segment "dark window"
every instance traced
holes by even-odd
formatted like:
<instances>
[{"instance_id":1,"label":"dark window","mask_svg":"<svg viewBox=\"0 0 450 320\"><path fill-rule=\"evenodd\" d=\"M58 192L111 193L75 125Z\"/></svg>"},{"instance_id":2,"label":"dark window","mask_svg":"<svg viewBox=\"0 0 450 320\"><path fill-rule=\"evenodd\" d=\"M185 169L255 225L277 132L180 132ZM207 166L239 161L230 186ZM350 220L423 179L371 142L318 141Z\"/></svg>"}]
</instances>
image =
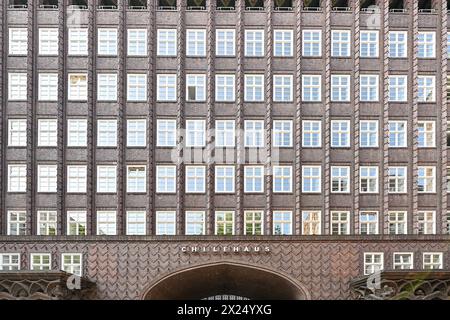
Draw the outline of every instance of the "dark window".
<instances>
[{"instance_id":1,"label":"dark window","mask_svg":"<svg viewBox=\"0 0 450 320\"><path fill-rule=\"evenodd\" d=\"M86 9L88 8L88 1L86 0L69 0L69 6Z\"/></svg>"},{"instance_id":2,"label":"dark window","mask_svg":"<svg viewBox=\"0 0 450 320\"><path fill-rule=\"evenodd\" d=\"M361 0L360 4L360 8L363 9L369 8L371 6L376 6L376 0Z\"/></svg>"},{"instance_id":3,"label":"dark window","mask_svg":"<svg viewBox=\"0 0 450 320\"><path fill-rule=\"evenodd\" d=\"M41 8L54 9L58 8L58 0L40 0L40 4L39 7Z\"/></svg>"},{"instance_id":4,"label":"dark window","mask_svg":"<svg viewBox=\"0 0 450 320\"><path fill-rule=\"evenodd\" d=\"M234 10L235 8L235 0L217 0L217 8L220 10Z\"/></svg>"},{"instance_id":5,"label":"dark window","mask_svg":"<svg viewBox=\"0 0 450 320\"><path fill-rule=\"evenodd\" d=\"M433 9L432 4L432 0L419 0L419 10L429 10Z\"/></svg>"},{"instance_id":6,"label":"dark window","mask_svg":"<svg viewBox=\"0 0 450 320\"><path fill-rule=\"evenodd\" d=\"M337 8L345 8L349 7L349 1L347 0L333 0L332 3L332 7Z\"/></svg>"},{"instance_id":7,"label":"dark window","mask_svg":"<svg viewBox=\"0 0 450 320\"><path fill-rule=\"evenodd\" d=\"M133 9L146 9L147 7L147 0L129 0L128 3L128 8Z\"/></svg>"},{"instance_id":8,"label":"dark window","mask_svg":"<svg viewBox=\"0 0 450 320\"><path fill-rule=\"evenodd\" d=\"M450 147L450 122L447 122L447 146Z\"/></svg>"},{"instance_id":9,"label":"dark window","mask_svg":"<svg viewBox=\"0 0 450 320\"><path fill-rule=\"evenodd\" d=\"M118 7L117 0L98 0L98 8L101 9L108 10L113 9L117 9Z\"/></svg>"},{"instance_id":10,"label":"dark window","mask_svg":"<svg viewBox=\"0 0 450 320\"><path fill-rule=\"evenodd\" d=\"M274 3L274 9L280 11L291 11L293 6L292 0L275 0Z\"/></svg>"},{"instance_id":11,"label":"dark window","mask_svg":"<svg viewBox=\"0 0 450 320\"><path fill-rule=\"evenodd\" d=\"M158 0L158 9L163 10L176 10L177 5L177 1L175 0Z\"/></svg>"},{"instance_id":12,"label":"dark window","mask_svg":"<svg viewBox=\"0 0 450 320\"><path fill-rule=\"evenodd\" d=\"M14 8L27 8L27 4L28 0L9 0L9 7Z\"/></svg>"},{"instance_id":13,"label":"dark window","mask_svg":"<svg viewBox=\"0 0 450 320\"><path fill-rule=\"evenodd\" d=\"M403 0L390 0L389 5L389 9L394 10L400 10L405 9L404 5Z\"/></svg>"},{"instance_id":14,"label":"dark window","mask_svg":"<svg viewBox=\"0 0 450 320\"><path fill-rule=\"evenodd\" d=\"M321 6L321 1L319 0L304 0L303 5L305 9L320 8Z\"/></svg>"},{"instance_id":15,"label":"dark window","mask_svg":"<svg viewBox=\"0 0 450 320\"><path fill-rule=\"evenodd\" d=\"M245 0L245 4L246 10L262 10L264 7L264 1L262 0Z\"/></svg>"},{"instance_id":16,"label":"dark window","mask_svg":"<svg viewBox=\"0 0 450 320\"><path fill-rule=\"evenodd\" d=\"M187 9L190 10L205 10L206 8L206 0L187 0Z\"/></svg>"}]
</instances>

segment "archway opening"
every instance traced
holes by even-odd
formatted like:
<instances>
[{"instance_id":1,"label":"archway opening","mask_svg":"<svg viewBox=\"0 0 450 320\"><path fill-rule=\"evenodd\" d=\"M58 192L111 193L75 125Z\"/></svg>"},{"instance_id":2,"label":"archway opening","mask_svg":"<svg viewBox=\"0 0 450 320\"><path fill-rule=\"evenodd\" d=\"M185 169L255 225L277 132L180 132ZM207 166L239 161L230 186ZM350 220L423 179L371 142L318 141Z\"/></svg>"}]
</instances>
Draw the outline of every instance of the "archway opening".
<instances>
[{"instance_id":1,"label":"archway opening","mask_svg":"<svg viewBox=\"0 0 450 320\"><path fill-rule=\"evenodd\" d=\"M170 300L190 300L213 299L217 297L236 299L265 300L290 300L307 299L308 297L304 289L292 280L285 276L269 270L257 267L239 264L229 263L217 263L190 268L175 272L153 284L144 295L143 299Z\"/></svg>"}]
</instances>

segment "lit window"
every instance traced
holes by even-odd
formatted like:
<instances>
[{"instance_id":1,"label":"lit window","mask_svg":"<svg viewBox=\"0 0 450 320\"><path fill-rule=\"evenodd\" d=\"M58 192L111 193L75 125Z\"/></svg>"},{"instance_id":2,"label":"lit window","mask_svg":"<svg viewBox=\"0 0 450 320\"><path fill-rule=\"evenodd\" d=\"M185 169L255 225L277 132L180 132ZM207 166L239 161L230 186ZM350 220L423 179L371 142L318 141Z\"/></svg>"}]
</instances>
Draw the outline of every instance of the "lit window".
<instances>
[{"instance_id":1,"label":"lit window","mask_svg":"<svg viewBox=\"0 0 450 320\"><path fill-rule=\"evenodd\" d=\"M68 98L69 100L76 101L86 101L87 99L87 74L69 74Z\"/></svg>"},{"instance_id":2,"label":"lit window","mask_svg":"<svg viewBox=\"0 0 450 320\"><path fill-rule=\"evenodd\" d=\"M350 167L345 166L345 167L332 166L331 169L331 192L336 193L346 193L350 192Z\"/></svg>"},{"instance_id":3,"label":"lit window","mask_svg":"<svg viewBox=\"0 0 450 320\"><path fill-rule=\"evenodd\" d=\"M86 211L68 211L67 214L67 235L86 235L87 233L87 222Z\"/></svg>"},{"instance_id":4,"label":"lit window","mask_svg":"<svg viewBox=\"0 0 450 320\"><path fill-rule=\"evenodd\" d=\"M145 74L128 74L127 77L127 100L130 101L146 101L147 99L147 75ZM158 79L159 79L159 75L158 74Z\"/></svg>"},{"instance_id":5,"label":"lit window","mask_svg":"<svg viewBox=\"0 0 450 320\"><path fill-rule=\"evenodd\" d=\"M331 78L331 101L340 102L346 102L350 101L350 83L351 83L349 75L332 75ZM319 89L320 91L320 87L319 85ZM320 97L320 93L318 93L319 95Z\"/></svg>"},{"instance_id":6,"label":"lit window","mask_svg":"<svg viewBox=\"0 0 450 320\"><path fill-rule=\"evenodd\" d=\"M407 32L405 31L390 31L389 34L389 57L392 58L406 58L407 56Z\"/></svg>"},{"instance_id":7,"label":"lit window","mask_svg":"<svg viewBox=\"0 0 450 320\"><path fill-rule=\"evenodd\" d=\"M305 121L302 121L303 128L302 133L303 136L302 141L302 146L304 147L315 148L321 147L322 143L321 138L321 121L309 121L303 120Z\"/></svg>"},{"instance_id":8,"label":"lit window","mask_svg":"<svg viewBox=\"0 0 450 320\"><path fill-rule=\"evenodd\" d=\"M304 57L320 57L322 53L321 54L322 48L322 35L320 30L303 30L303 53L302 53Z\"/></svg>"},{"instance_id":9,"label":"lit window","mask_svg":"<svg viewBox=\"0 0 450 320\"><path fill-rule=\"evenodd\" d=\"M28 145L27 144L27 120L25 119L9 119L8 122L8 146L20 147Z\"/></svg>"},{"instance_id":10,"label":"lit window","mask_svg":"<svg viewBox=\"0 0 450 320\"><path fill-rule=\"evenodd\" d=\"M65 253L61 255L62 262L61 265L61 269L66 272L80 276L82 276L82 254L74 253Z\"/></svg>"},{"instance_id":11,"label":"lit window","mask_svg":"<svg viewBox=\"0 0 450 320\"><path fill-rule=\"evenodd\" d=\"M274 211L273 214L273 235L292 235L292 212L290 211Z\"/></svg>"},{"instance_id":12,"label":"lit window","mask_svg":"<svg viewBox=\"0 0 450 320\"><path fill-rule=\"evenodd\" d=\"M407 100L407 76L396 76L390 75L389 78L389 101L396 102L406 102Z\"/></svg>"},{"instance_id":13,"label":"lit window","mask_svg":"<svg viewBox=\"0 0 450 320\"><path fill-rule=\"evenodd\" d=\"M406 190L407 184L407 167L389 167L388 172L389 170L389 193L405 193L408 191Z\"/></svg>"},{"instance_id":14,"label":"lit window","mask_svg":"<svg viewBox=\"0 0 450 320\"><path fill-rule=\"evenodd\" d=\"M158 39L157 48L157 55L160 56L176 56L177 52L177 30L175 29L158 29L157 34Z\"/></svg>"},{"instance_id":15,"label":"lit window","mask_svg":"<svg viewBox=\"0 0 450 320\"><path fill-rule=\"evenodd\" d=\"M435 122L433 121L419 121L418 124L418 129L419 133L418 140L418 146L421 147L435 147Z\"/></svg>"},{"instance_id":16,"label":"lit window","mask_svg":"<svg viewBox=\"0 0 450 320\"><path fill-rule=\"evenodd\" d=\"M107 119L109 120L98 120L97 123L97 146L100 147L113 147L117 146L117 120Z\"/></svg>"},{"instance_id":17,"label":"lit window","mask_svg":"<svg viewBox=\"0 0 450 320\"><path fill-rule=\"evenodd\" d=\"M206 52L206 31L204 30L199 30L189 29L187 30L186 31L186 55L189 56L205 56Z\"/></svg>"},{"instance_id":18,"label":"lit window","mask_svg":"<svg viewBox=\"0 0 450 320\"><path fill-rule=\"evenodd\" d=\"M246 74L245 77L244 100L248 102L263 101L264 101L264 76L262 75L253 75Z\"/></svg>"},{"instance_id":19,"label":"lit window","mask_svg":"<svg viewBox=\"0 0 450 320\"><path fill-rule=\"evenodd\" d=\"M127 165L127 192L130 193L145 193L146 191L146 166L129 165L128 167Z\"/></svg>"},{"instance_id":20,"label":"lit window","mask_svg":"<svg viewBox=\"0 0 450 320\"><path fill-rule=\"evenodd\" d=\"M128 29L128 56L146 56L147 54L147 30L145 29Z\"/></svg>"},{"instance_id":21,"label":"lit window","mask_svg":"<svg viewBox=\"0 0 450 320\"><path fill-rule=\"evenodd\" d=\"M117 101L117 74L98 74L97 91L97 100L100 101Z\"/></svg>"},{"instance_id":22,"label":"lit window","mask_svg":"<svg viewBox=\"0 0 450 320\"><path fill-rule=\"evenodd\" d=\"M418 101L421 102L435 102L436 100L435 76L418 76Z\"/></svg>"},{"instance_id":23,"label":"lit window","mask_svg":"<svg viewBox=\"0 0 450 320\"><path fill-rule=\"evenodd\" d=\"M338 148L346 147L350 147L350 121L348 120L332 120L331 123L331 147Z\"/></svg>"},{"instance_id":24,"label":"lit window","mask_svg":"<svg viewBox=\"0 0 450 320\"><path fill-rule=\"evenodd\" d=\"M204 235L205 233L205 215L204 211L186 211L186 219L185 234L188 235Z\"/></svg>"},{"instance_id":25,"label":"lit window","mask_svg":"<svg viewBox=\"0 0 450 320\"><path fill-rule=\"evenodd\" d=\"M26 235L27 233L27 222L26 211L8 211L8 222L7 229L8 227L7 234L10 235Z\"/></svg>"},{"instance_id":26,"label":"lit window","mask_svg":"<svg viewBox=\"0 0 450 320\"><path fill-rule=\"evenodd\" d=\"M351 31L347 30L332 30L331 38L332 40L331 56L334 57L349 57L350 55L350 51L351 43L350 45L351 35Z\"/></svg>"},{"instance_id":27,"label":"lit window","mask_svg":"<svg viewBox=\"0 0 450 320\"><path fill-rule=\"evenodd\" d=\"M423 253L423 269L427 270L434 269L443 269L443 253L439 253L433 252L435 253Z\"/></svg>"},{"instance_id":28,"label":"lit window","mask_svg":"<svg viewBox=\"0 0 450 320\"><path fill-rule=\"evenodd\" d=\"M117 167L114 165L110 166L97 166L97 192L100 193L115 193L116 191L116 185Z\"/></svg>"},{"instance_id":29,"label":"lit window","mask_svg":"<svg viewBox=\"0 0 450 320\"><path fill-rule=\"evenodd\" d=\"M30 270L35 270L46 271L51 270L51 255L49 254L32 253L31 255L30 253Z\"/></svg>"},{"instance_id":30,"label":"lit window","mask_svg":"<svg viewBox=\"0 0 450 320\"><path fill-rule=\"evenodd\" d=\"M218 235L234 235L234 212L232 211L216 211L215 216L215 234Z\"/></svg>"},{"instance_id":31,"label":"lit window","mask_svg":"<svg viewBox=\"0 0 450 320\"><path fill-rule=\"evenodd\" d=\"M27 55L28 43L28 35L27 28L9 28L9 55Z\"/></svg>"},{"instance_id":32,"label":"lit window","mask_svg":"<svg viewBox=\"0 0 450 320\"><path fill-rule=\"evenodd\" d=\"M186 189L185 193L204 193L205 191L205 180L206 176L205 171L205 167L203 166L186 166L186 171L185 175L186 183L185 182Z\"/></svg>"},{"instance_id":33,"label":"lit window","mask_svg":"<svg viewBox=\"0 0 450 320\"><path fill-rule=\"evenodd\" d=\"M330 231L332 235L348 235L350 232L350 212L348 211L332 211L331 214L331 226Z\"/></svg>"},{"instance_id":34,"label":"lit window","mask_svg":"<svg viewBox=\"0 0 450 320\"><path fill-rule=\"evenodd\" d=\"M127 147L145 147L146 145L146 137L147 123L146 119L128 119L127 122Z\"/></svg>"},{"instance_id":35,"label":"lit window","mask_svg":"<svg viewBox=\"0 0 450 320\"><path fill-rule=\"evenodd\" d=\"M68 122L68 147L83 147L87 146L87 120L83 119L69 119Z\"/></svg>"},{"instance_id":36,"label":"lit window","mask_svg":"<svg viewBox=\"0 0 450 320\"><path fill-rule=\"evenodd\" d=\"M8 99L12 101L26 101L27 99L27 73L9 73L8 76Z\"/></svg>"},{"instance_id":37,"label":"lit window","mask_svg":"<svg viewBox=\"0 0 450 320\"><path fill-rule=\"evenodd\" d=\"M55 119L39 119L38 122L38 146L57 146L57 120ZM24 125L26 126L26 122L25 121Z\"/></svg>"},{"instance_id":38,"label":"lit window","mask_svg":"<svg viewBox=\"0 0 450 320\"><path fill-rule=\"evenodd\" d=\"M419 211L418 214L418 234L436 234L436 212L434 211Z\"/></svg>"},{"instance_id":39,"label":"lit window","mask_svg":"<svg viewBox=\"0 0 450 320\"><path fill-rule=\"evenodd\" d=\"M264 182L264 167L262 166L245 166L244 169L244 192L249 193L259 193L263 192Z\"/></svg>"},{"instance_id":40,"label":"lit window","mask_svg":"<svg viewBox=\"0 0 450 320\"><path fill-rule=\"evenodd\" d=\"M20 270L20 254L18 253L1 253L0 256L0 271L15 271Z\"/></svg>"},{"instance_id":41,"label":"lit window","mask_svg":"<svg viewBox=\"0 0 450 320\"><path fill-rule=\"evenodd\" d=\"M217 29L216 32L216 55L219 56L234 56L235 54L235 30L231 29Z\"/></svg>"},{"instance_id":42,"label":"lit window","mask_svg":"<svg viewBox=\"0 0 450 320\"><path fill-rule=\"evenodd\" d=\"M360 122L360 147L373 148L378 147L378 121L376 120L364 120Z\"/></svg>"},{"instance_id":43,"label":"lit window","mask_svg":"<svg viewBox=\"0 0 450 320\"><path fill-rule=\"evenodd\" d=\"M389 121L389 147L407 147L407 132L406 134L407 122L405 121Z\"/></svg>"},{"instance_id":44,"label":"lit window","mask_svg":"<svg viewBox=\"0 0 450 320\"><path fill-rule=\"evenodd\" d=\"M293 31L291 30L275 30L274 33L274 56L278 56L291 57L293 54Z\"/></svg>"},{"instance_id":45,"label":"lit window","mask_svg":"<svg viewBox=\"0 0 450 320\"><path fill-rule=\"evenodd\" d=\"M52 236L57 234L57 212L55 211L38 211L37 214L37 234L40 235L48 235Z\"/></svg>"},{"instance_id":46,"label":"lit window","mask_svg":"<svg viewBox=\"0 0 450 320\"><path fill-rule=\"evenodd\" d=\"M436 56L436 33L434 32L419 32L418 37L418 58L435 58Z\"/></svg>"},{"instance_id":47,"label":"lit window","mask_svg":"<svg viewBox=\"0 0 450 320\"><path fill-rule=\"evenodd\" d=\"M58 55L59 43L59 33L57 28L39 28L39 55L52 56Z\"/></svg>"},{"instance_id":48,"label":"lit window","mask_svg":"<svg viewBox=\"0 0 450 320\"><path fill-rule=\"evenodd\" d=\"M157 165L156 170L156 177L157 183L156 188L156 192L161 193L175 193L176 191L176 166L169 166Z\"/></svg>"},{"instance_id":49,"label":"lit window","mask_svg":"<svg viewBox=\"0 0 450 320\"><path fill-rule=\"evenodd\" d=\"M235 100L235 76L233 75L225 75L221 74L223 75L216 75L216 84L215 86L216 96L215 100L218 102L231 102Z\"/></svg>"},{"instance_id":50,"label":"lit window","mask_svg":"<svg viewBox=\"0 0 450 320\"><path fill-rule=\"evenodd\" d=\"M363 57L367 57L374 58L378 57L379 53L379 43L378 45L379 39L379 32L377 31L361 31L360 34L360 56Z\"/></svg>"},{"instance_id":51,"label":"lit window","mask_svg":"<svg viewBox=\"0 0 450 320\"><path fill-rule=\"evenodd\" d=\"M378 84L379 79L378 75L361 75L360 78L360 97L362 102L377 101L378 101L379 97L379 92L378 88L379 86L379 82Z\"/></svg>"},{"instance_id":52,"label":"lit window","mask_svg":"<svg viewBox=\"0 0 450 320\"><path fill-rule=\"evenodd\" d=\"M391 211L388 213L389 233L390 234L407 234L407 212L405 211Z\"/></svg>"},{"instance_id":53,"label":"lit window","mask_svg":"<svg viewBox=\"0 0 450 320\"><path fill-rule=\"evenodd\" d=\"M215 192L218 193L234 193L235 191L235 167L233 166L216 166L215 169Z\"/></svg>"},{"instance_id":54,"label":"lit window","mask_svg":"<svg viewBox=\"0 0 450 320\"><path fill-rule=\"evenodd\" d=\"M360 211L360 234L363 235L373 235L378 234L378 212L374 211L366 212L362 211L361 213Z\"/></svg>"},{"instance_id":55,"label":"lit window","mask_svg":"<svg viewBox=\"0 0 450 320\"><path fill-rule=\"evenodd\" d=\"M98 55L111 56L116 56L117 54L118 41L117 38L117 29L102 28L98 28Z\"/></svg>"},{"instance_id":56,"label":"lit window","mask_svg":"<svg viewBox=\"0 0 450 320\"><path fill-rule=\"evenodd\" d=\"M245 142L245 147L263 147L264 145L264 121L260 120L244 120Z\"/></svg>"},{"instance_id":57,"label":"lit window","mask_svg":"<svg viewBox=\"0 0 450 320\"><path fill-rule=\"evenodd\" d=\"M319 166L302 166L302 192L307 193L320 193L321 191L321 167Z\"/></svg>"},{"instance_id":58,"label":"lit window","mask_svg":"<svg viewBox=\"0 0 450 320\"><path fill-rule=\"evenodd\" d=\"M49 74L45 73L41 73L39 74L38 97L39 101L57 101L58 99L58 74L49 73Z\"/></svg>"},{"instance_id":59,"label":"lit window","mask_svg":"<svg viewBox=\"0 0 450 320\"><path fill-rule=\"evenodd\" d=\"M53 193L57 192L57 165L38 165L38 192Z\"/></svg>"},{"instance_id":60,"label":"lit window","mask_svg":"<svg viewBox=\"0 0 450 320\"><path fill-rule=\"evenodd\" d=\"M15 164L13 165L8 165L8 192L26 192L27 182L27 168L25 164Z\"/></svg>"},{"instance_id":61,"label":"lit window","mask_svg":"<svg viewBox=\"0 0 450 320\"><path fill-rule=\"evenodd\" d=\"M274 102L292 102L293 100L293 77L290 75L274 75L273 78L273 98Z\"/></svg>"},{"instance_id":62,"label":"lit window","mask_svg":"<svg viewBox=\"0 0 450 320\"><path fill-rule=\"evenodd\" d=\"M394 270L413 269L413 253L394 253L393 256L393 268Z\"/></svg>"},{"instance_id":63,"label":"lit window","mask_svg":"<svg viewBox=\"0 0 450 320\"><path fill-rule=\"evenodd\" d=\"M116 215L116 211L97 211L97 235L116 235L117 233Z\"/></svg>"},{"instance_id":64,"label":"lit window","mask_svg":"<svg viewBox=\"0 0 450 320\"><path fill-rule=\"evenodd\" d=\"M87 183L87 165L68 165L67 168L67 193L86 193Z\"/></svg>"},{"instance_id":65,"label":"lit window","mask_svg":"<svg viewBox=\"0 0 450 320\"><path fill-rule=\"evenodd\" d=\"M146 212L144 211L127 211L126 215L127 215L126 235L145 235L146 233Z\"/></svg>"},{"instance_id":66,"label":"lit window","mask_svg":"<svg viewBox=\"0 0 450 320\"><path fill-rule=\"evenodd\" d=\"M205 132L205 121L203 120L186 120L186 147L201 147L205 146L206 141Z\"/></svg>"},{"instance_id":67,"label":"lit window","mask_svg":"<svg viewBox=\"0 0 450 320\"><path fill-rule=\"evenodd\" d=\"M244 235L262 235L263 233L263 211L244 211L244 215L245 219L244 223L245 225L244 231Z\"/></svg>"},{"instance_id":68,"label":"lit window","mask_svg":"<svg viewBox=\"0 0 450 320\"><path fill-rule=\"evenodd\" d=\"M273 169L273 192L276 193L291 193L292 191L292 167L290 166L274 166Z\"/></svg>"},{"instance_id":69,"label":"lit window","mask_svg":"<svg viewBox=\"0 0 450 320\"><path fill-rule=\"evenodd\" d=\"M186 95L187 101L205 101L206 97L205 89L206 85L206 79L205 75L193 74L188 74L186 77Z\"/></svg>"},{"instance_id":70,"label":"lit window","mask_svg":"<svg viewBox=\"0 0 450 320\"><path fill-rule=\"evenodd\" d=\"M68 35L68 54L71 55L88 55L88 29L86 28L69 28Z\"/></svg>"},{"instance_id":71,"label":"lit window","mask_svg":"<svg viewBox=\"0 0 450 320\"><path fill-rule=\"evenodd\" d=\"M368 166L361 166L360 169L360 192L363 193L378 193L378 167L374 166L370 167Z\"/></svg>"},{"instance_id":72,"label":"lit window","mask_svg":"<svg viewBox=\"0 0 450 320\"><path fill-rule=\"evenodd\" d=\"M264 55L264 30L245 30L245 56L248 57L263 57Z\"/></svg>"},{"instance_id":73,"label":"lit window","mask_svg":"<svg viewBox=\"0 0 450 320\"><path fill-rule=\"evenodd\" d=\"M157 100L160 101L176 101L177 97L177 92L176 94L177 86L176 75L174 74L158 74L157 77Z\"/></svg>"},{"instance_id":74,"label":"lit window","mask_svg":"<svg viewBox=\"0 0 450 320\"><path fill-rule=\"evenodd\" d=\"M432 193L436 192L436 167L418 167L418 191L424 193Z\"/></svg>"},{"instance_id":75,"label":"lit window","mask_svg":"<svg viewBox=\"0 0 450 320\"><path fill-rule=\"evenodd\" d=\"M175 235L176 233L176 216L174 211L157 211L156 214L156 235Z\"/></svg>"},{"instance_id":76,"label":"lit window","mask_svg":"<svg viewBox=\"0 0 450 320\"><path fill-rule=\"evenodd\" d=\"M305 235L320 235L321 233L321 212L319 211L303 211L302 214L302 234Z\"/></svg>"}]
</instances>

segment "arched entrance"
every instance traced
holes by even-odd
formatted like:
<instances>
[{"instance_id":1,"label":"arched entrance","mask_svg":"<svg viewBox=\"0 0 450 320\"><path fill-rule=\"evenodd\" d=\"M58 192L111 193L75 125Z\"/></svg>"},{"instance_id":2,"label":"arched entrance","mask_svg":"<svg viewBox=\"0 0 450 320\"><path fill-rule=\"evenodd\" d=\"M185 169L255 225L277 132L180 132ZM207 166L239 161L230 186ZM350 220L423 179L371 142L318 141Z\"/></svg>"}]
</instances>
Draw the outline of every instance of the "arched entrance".
<instances>
[{"instance_id":1,"label":"arched entrance","mask_svg":"<svg viewBox=\"0 0 450 320\"><path fill-rule=\"evenodd\" d=\"M257 299L264 300L269 299L288 300L309 299L309 295L305 289L294 280L274 271L256 266L231 262L221 262L192 267L177 271L153 283L143 296L144 299L168 299L172 300L187 299L215 299L220 296L232 299Z\"/></svg>"}]
</instances>

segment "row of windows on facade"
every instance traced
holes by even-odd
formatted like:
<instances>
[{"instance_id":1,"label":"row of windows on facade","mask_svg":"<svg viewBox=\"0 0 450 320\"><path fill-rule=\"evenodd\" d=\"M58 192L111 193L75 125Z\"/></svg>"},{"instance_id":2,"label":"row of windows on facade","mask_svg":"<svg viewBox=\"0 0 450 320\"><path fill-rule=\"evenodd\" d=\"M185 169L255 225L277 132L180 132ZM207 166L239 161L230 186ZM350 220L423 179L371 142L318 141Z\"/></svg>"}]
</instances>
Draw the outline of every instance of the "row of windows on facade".
<instances>
[{"instance_id":1,"label":"row of windows on facade","mask_svg":"<svg viewBox=\"0 0 450 320\"><path fill-rule=\"evenodd\" d=\"M334 235L350 235L353 218L350 211L330 211L329 234ZM243 235L262 235L268 233L264 228L264 210L244 210ZM58 219L57 211L45 210L37 210L37 235L43 235L52 236L57 235ZM147 235L147 215L145 211L135 210L128 210L126 214L126 235ZM301 235L321 235L323 220L321 211L310 210L301 212ZM272 235L293 235L293 211L280 211L274 210L272 214ZM155 211L155 235L176 235L176 211ZM184 235L206 235L205 211L185 211ZM359 222L359 235L376 235L384 232L379 227L380 216L378 211L360 211L358 216ZM96 235L117 235L117 213L113 210L97 211L96 224ZM389 211L387 215L388 225L387 234L396 235L414 234L408 228L408 213L404 211ZM67 211L66 235L87 235L87 211ZM214 223L215 228L214 235L235 235L235 211L216 211ZM8 216L7 235L27 235L27 211L13 210L7 212ZM417 218L414 223L417 228L416 234L437 234L436 227L437 223L436 211L418 211ZM446 215L446 224L442 233L450 235L450 210Z\"/></svg>"},{"instance_id":2,"label":"row of windows on facade","mask_svg":"<svg viewBox=\"0 0 450 320\"><path fill-rule=\"evenodd\" d=\"M273 188L273 193L292 193L294 184L301 184L301 192L322 194L322 167L317 165L302 165L302 172L301 181L295 182L293 174L293 165L274 165L271 169ZM177 190L177 169L175 165L156 165L155 183L157 193L175 194ZM116 193L118 169L116 164L106 164L96 166L96 193ZM54 164L38 164L37 169L37 193L56 193L58 184L58 166ZM265 188L266 171L263 165L244 165L244 193L265 193ZM186 165L183 169L185 173L185 193L206 193L206 166L200 165ZM214 187L216 193L235 193L236 178L236 169L234 165L215 165ZM146 165L134 165L126 165L126 192L131 193L147 193L147 180ZM87 165L67 165L66 187L67 193L87 193ZM8 173L8 192L19 193L27 193L27 164L15 163L7 165ZM330 185L332 193L351 193L351 166L331 166L330 171L331 180ZM379 194L379 166L360 166L359 171L359 193ZM407 166L389 166L388 171L388 187L389 193L404 194L408 192ZM436 186L437 182L435 166L419 166L416 184L419 193L436 193ZM447 191L450 192L450 166L447 170Z\"/></svg>"},{"instance_id":3,"label":"row of windows on facade","mask_svg":"<svg viewBox=\"0 0 450 320\"><path fill-rule=\"evenodd\" d=\"M128 73L126 80L126 100L133 102L147 102L148 96L147 91L148 85L146 73ZM118 98L118 73L98 73L97 78L97 101L116 102ZM244 102L265 102L265 74L244 74ZM232 74L215 74L215 102L235 102L236 96L236 76ZM293 102L294 92L294 78L292 74L273 75L272 82L273 93L272 98L274 102ZM88 73L69 73L67 85L67 97L69 101L88 101ZM200 102L206 102L207 86L205 74L186 74L185 96L187 101ZM331 74L330 87L331 101L338 102L351 102L351 75L337 74ZM360 74L359 84L360 102L378 102L380 97L380 80L378 74ZM8 100L13 101L26 101L29 97L27 89L28 83L26 72L8 72ZM322 102L322 76L315 74L302 74L302 80L301 97L303 102ZM58 73L39 73L38 82L38 101L58 101ZM157 74L157 101L166 102L177 102L177 74L166 74ZM390 75L388 79L389 89L389 102L408 102L408 75ZM417 80L418 89L417 96L419 102L436 102L436 75L418 75Z\"/></svg>"},{"instance_id":4,"label":"row of windows on facade","mask_svg":"<svg viewBox=\"0 0 450 320\"><path fill-rule=\"evenodd\" d=\"M97 54L101 56L118 56L118 28L97 28ZM256 29L246 29L244 39L244 57L264 57L266 53L265 31ZM331 57L350 57L354 45L351 30L331 30ZM89 51L88 28L68 28L68 56L87 56ZM216 29L215 55L219 57L236 57L236 29ZM206 29L186 29L186 55L194 57L205 57L207 53ZM148 56L148 40L147 29L127 29L127 56ZM294 31L283 29L279 30L275 29L273 33L273 55L281 57L294 57ZM322 30L304 29L302 33L302 57L322 57L323 46ZM177 44L177 29L157 29L157 55L162 57L167 56L175 56L179 55ZM363 58L378 58L380 54L380 36L378 30L361 30L360 35L360 42L359 55ZM59 55L59 36L57 28L39 28L39 54L45 56ZM389 31L389 58L408 58L408 31ZM417 54L418 58L436 58L437 49L436 32L432 31L424 31L418 33L417 44L418 48ZM28 29L15 27L9 29L9 55L27 55L28 35ZM447 47L450 48L450 31L447 37Z\"/></svg>"},{"instance_id":5,"label":"row of windows on facade","mask_svg":"<svg viewBox=\"0 0 450 320\"><path fill-rule=\"evenodd\" d=\"M61 256L61 262L60 267L63 271L81 276L83 268L82 259L82 254L78 253L63 253ZM365 252L363 257L364 261L364 274L368 275L384 269L384 252ZM47 253L37 252L35 253L30 253L29 268L34 271L48 271L53 269L52 264L52 253ZM414 269L414 252L393 252L392 269L397 270L405 270ZM16 271L21 269L21 253L0 253L0 271ZM422 268L426 270L436 270L444 268L442 252L422 252Z\"/></svg>"},{"instance_id":6,"label":"row of windows on facade","mask_svg":"<svg viewBox=\"0 0 450 320\"><path fill-rule=\"evenodd\" d=\"M185 148L202 148L206 146L207 133L205 120L199 119L186 119L184 129L177 128L177 119L164 119L156 119L156 147L174 148L180 143L184 143ZM266 128L264 120L244 120L244 126L242 134L244 148L263 148L265 144L266 130L272 130L272 148L291 148L295 145L293 134L295 130L293 120L272 120L272 128ZM212 133L215 147L222 148L236 148L236 136L240 133L236 125L236 120L227 119L215 120L215 126ZM339 119L330 121L330 147L335 148L350 148L353 143L351 138L353 127L350 120ZM118 120L113 118L103 118L96 121L97 136L96 147L118 147ZM130 148L143 148L148 146L147 137L147 120L140 118L126 120L126 146ZM301 147L306 148L321 148L323 143L323 120L302 120L301 127ZM359 120L359 148L378 148L382 139L379 120ZM54 118L39 118L37 122L37 147L56 147L58 143L58 120ZM86 118L72 118L67 120L67 147L87 147L88 123ZM388 142L390 148L408 148L408 137L411 133L406 120L390 120L388 124ZM11 116L8 120L8 147L26 147L28 138L27 131L27 118L15 118ZM436 148L437 132L441 132L435 121L426 121L418 121L417 125L418 135L418 148ZM447 126L448 142L450 142L450 121ZM177 142L179 131L184 141Z\"/></svg>"}]
</instances>

